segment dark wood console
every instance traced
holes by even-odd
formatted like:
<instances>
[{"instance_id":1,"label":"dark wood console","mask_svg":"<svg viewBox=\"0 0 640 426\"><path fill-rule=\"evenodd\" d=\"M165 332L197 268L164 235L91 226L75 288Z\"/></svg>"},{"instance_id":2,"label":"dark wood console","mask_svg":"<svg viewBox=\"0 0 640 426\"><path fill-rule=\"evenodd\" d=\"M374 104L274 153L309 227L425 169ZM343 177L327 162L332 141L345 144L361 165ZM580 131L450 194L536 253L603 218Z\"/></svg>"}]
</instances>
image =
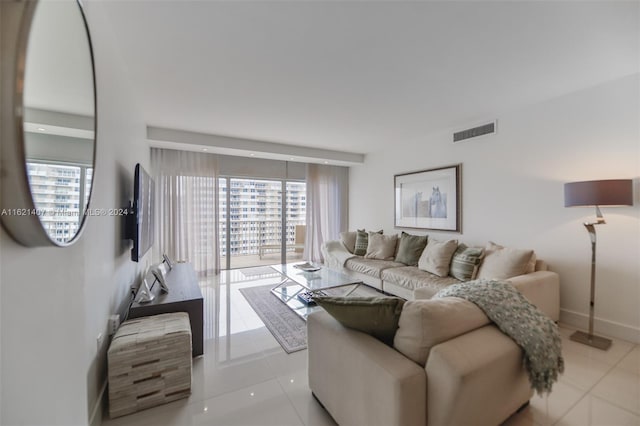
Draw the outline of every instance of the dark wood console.
<instances>
[{"instance_id":1,"label":"dark wood console","mask_svg":"<svg viewBox=\"0 0 640 426\"><path fill-rule=\"evenodd\" d=\"M162 294L160 290L160 285L156 282L150 291L156 296L151 302L142 304L135 302L131 305L128 318L135 318L165 313L184 312L188 313L191 325L192 341L192 356L195 357L203 354L203 298L193 266L188 263L176 263L173 268L166 276L166 283L170 293Z\"/></svg>"}]
</instances>

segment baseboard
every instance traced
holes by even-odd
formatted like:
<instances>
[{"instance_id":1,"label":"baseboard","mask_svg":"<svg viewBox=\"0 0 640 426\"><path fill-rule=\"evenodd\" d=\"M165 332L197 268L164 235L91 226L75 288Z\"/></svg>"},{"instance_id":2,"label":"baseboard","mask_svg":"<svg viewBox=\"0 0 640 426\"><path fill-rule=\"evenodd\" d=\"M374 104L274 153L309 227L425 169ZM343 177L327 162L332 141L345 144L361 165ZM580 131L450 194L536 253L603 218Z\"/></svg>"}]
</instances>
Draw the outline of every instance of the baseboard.
<instances>
[{"instance_id":1,"label":"baseboard","mask_svg":"<svg viewBox=\"0 0 640 426\"><path fill-rule=\"evenodd\" d=\"M105 395L107 387L107 381L105 380L97 397L89 420L89 426L100 426L102 422L102 417L105 399Z\"/></svg>"},{"instance_id":2,"label":"baseboard","mask_svg":"<svg viewBox=\"0 0 640 426\"><path fill-rule=\"evenodd\" d=\"M617 322L594 317L594 334L617 338L635 343L640 343L640 328L635 327ZM586 330L588 326L588 315L581 313L565 309L561 309L560 314L560 322L582 330Z\"/></svg>"}]
</instances>

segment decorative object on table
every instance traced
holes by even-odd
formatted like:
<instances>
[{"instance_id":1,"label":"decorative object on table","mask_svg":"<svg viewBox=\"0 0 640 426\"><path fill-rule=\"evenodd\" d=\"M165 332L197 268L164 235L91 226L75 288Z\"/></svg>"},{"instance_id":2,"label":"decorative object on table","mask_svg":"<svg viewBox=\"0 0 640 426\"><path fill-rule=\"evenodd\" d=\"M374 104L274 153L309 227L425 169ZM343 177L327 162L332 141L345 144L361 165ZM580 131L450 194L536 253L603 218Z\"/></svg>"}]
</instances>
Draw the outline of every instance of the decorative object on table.
<instances>
[{"instance_id":1,"label":"decorative object on table","mask_svg":"<svg viewBox=\"0 0 640 426\"><path fill-rule=\"evenodd\" d=\"M305 272L315 272L321 269L319 266L306 262L305 263L299 264L294 265L294 267L301 270Z\"/></svg>"},{"instance_id":2,"label":"decorative object on table","mask_svg":"<svg viewBox=\"0 0 640 426\"><path fill-rule=\"evenodd\" d=\"M457 165L416 172L394 175L395 196L395 227L402 228L414 228L461 232L461 187L460 183L461 165Z\"/></svg>"},{"instance_id":3,"label":"decorative object on table","mask_svg":"<svg viewBox=\"0 0 640 426\"><path fill-rule=\"evenodd\" d=\"M163 254L163 263L165 263L167 265L169 272L172 268L173 270L174 263L169 257L167 254Z\"/></svg>"},{"instance_id":4,"label":"decorative object on table","mask_svg":"<svg viewBox=\"0 0 640 426\"><path fill-rule=\"evenodd\" d=\"M598 206L633 206L633 184L631 179L620 179L618 180L604 180L573 182L564 184L564 191L565 207L582 206L595 206L596 212L596 221L583 223L590 237L592 254L591 261L589 324L588 332L577 331L570 336L571 340L605 350L611 346L611 340L593 334L596 266L596 236L595 225L600 225L606 223Z\"/></svg>"},{"instance_id":5,"label":"decorative object on table","mask_svg":"<svg viewBox=\"0 0 640 426\"><path fill-rule=\"evenodd\" d=\"M158 282L160 286L163 293L169 293L169 289L166 283L166 279L165 278L168 271L167 270L168 267L163 263L158 264L154 265L150 268L150 271L155 278L154 282Z\"/></svg>"},{"instance_id":6,"label":"decorative object on table","mask_svg":"<svg viewBox=\"0 0 640 426\"><path fill-rule=\"evenodd\" d=\"M192 348L192 338L188 313L177 312L133 319L124 322L116 333L108 351L109 412L111 418L117 417L187 397L191 394Z\"/></svg>"},{"instance_id":7,"label":"decorative object on table","mask_svg":"<svg viewBox=\"0 0 640 426\"><path fill-rule=\"evenodd\" d=\"M309 306L314 306L317 304L314 300L314 296L327 296L326 292L320 291L313 292L309 291L305 291L298 294L297 297L304 305Z\"/></svg>"},{"instance_id":8,"label":"decorative object on table","mask_svg":"<svg viewBox=\"0 0 640 426\"><path fill-rule=\"evenodd\" d=\"M149 303L149 302L153 301L155 297L151 291L150 287L145 276L138 290L136 297L136 301L141 304Z\"/></svg>"}]
</instances>

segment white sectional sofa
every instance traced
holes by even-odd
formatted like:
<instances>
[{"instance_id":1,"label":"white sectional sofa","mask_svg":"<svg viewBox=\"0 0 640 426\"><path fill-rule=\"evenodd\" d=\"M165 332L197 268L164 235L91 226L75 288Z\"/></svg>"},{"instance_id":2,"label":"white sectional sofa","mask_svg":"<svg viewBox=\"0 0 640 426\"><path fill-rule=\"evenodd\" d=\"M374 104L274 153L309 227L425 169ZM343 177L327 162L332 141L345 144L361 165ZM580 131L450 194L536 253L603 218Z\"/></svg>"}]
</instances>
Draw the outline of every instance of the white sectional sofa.
<instances>
[{"instance_id":1,"label":"white sectional sofa","mask_svg":"<svg viewBox=\"0 0 640 426\"><path fill-rule=\"evenodd\" d=\"M389 260L373 259L355 255L349 251L340 240L325 242L321 248L326 266L339 270L361 281L365 284L389 294L409 300L430 298L441 289L461 281L451 276L441 277L422 270L415 266L408 266L402 263ZM534 304L552 319L557 322L559 320L560 302L559 277L557 273L548 270L547 264L542 260L536 259L534 271L507 279Z\"/></svg>"},{"instance_id":2,"label":"white sectional sofa","mask_svg":"<svg viewBox=\"0 0 640 426\"><path fill-rule=\"evenodd\" d=\"M498 425L527 403L533 394L523 362L523 351L511 338L504 334L472 303L458 298L431 299L437 291L460 281L450 276L439 276L391 259L372 259L352 254L341 241L329 241L322 248L326 266L339 269L372 287L406 299L392 347L368 334L345 327L325 311L314 312L308 318L308 363L309 385L314 395L340 425L431 426L474 425ZM559 315L559 276L547 269L546 263L532 256L527 268L530 272L508 277L509 281L535 305L557 323ZM422 353L422 359L416 359L411 353ZM407 352L407 345L416 347Z\"/></svg>"}]
</instances>

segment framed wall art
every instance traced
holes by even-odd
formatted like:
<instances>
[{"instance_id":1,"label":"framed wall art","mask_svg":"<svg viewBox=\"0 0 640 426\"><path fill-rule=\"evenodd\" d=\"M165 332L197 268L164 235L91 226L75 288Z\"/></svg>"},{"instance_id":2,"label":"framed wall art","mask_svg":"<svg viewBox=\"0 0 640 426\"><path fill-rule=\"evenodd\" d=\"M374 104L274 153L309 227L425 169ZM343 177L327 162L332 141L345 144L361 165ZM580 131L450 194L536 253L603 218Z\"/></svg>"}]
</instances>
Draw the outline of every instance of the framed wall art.
<instances>
[{"instance_id":1,"label":"framed wall art","mask_svg":"<svg viewBox=\"0 0 640 426\"><path fill-rule=\"evenodd\" d=\"M394 175L395 197L395 227L404 228L429 229L443 231L461 232L461 164L422 171Z\"/></svg>"}]
</instances>

